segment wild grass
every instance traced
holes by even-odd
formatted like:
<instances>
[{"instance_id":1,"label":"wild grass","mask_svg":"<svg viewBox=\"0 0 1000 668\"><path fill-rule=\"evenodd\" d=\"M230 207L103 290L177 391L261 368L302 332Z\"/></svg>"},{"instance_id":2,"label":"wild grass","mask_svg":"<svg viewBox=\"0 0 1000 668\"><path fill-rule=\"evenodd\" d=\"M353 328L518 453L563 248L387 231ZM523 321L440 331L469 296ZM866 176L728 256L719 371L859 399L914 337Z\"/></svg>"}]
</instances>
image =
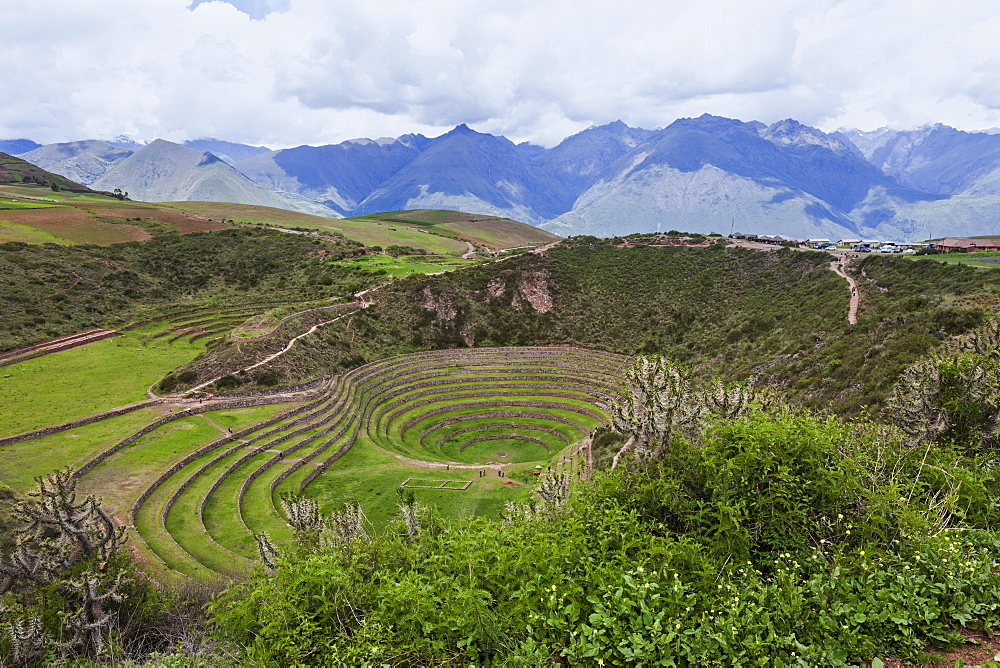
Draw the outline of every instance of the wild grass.
<instances>
[{"instance_id":1,"label":"wild grass","mask_svg":"<svg viewBox=\"0 0 1000 668\"><path fill-rule=\"evenodd\" d=\"M0 436L14 435L146 399L146 390L168 371L195 358L205 347L203 340L191 344L181 339L169 345L163 340L148 342L141 333L129 332L122 336L107 339L0 368Z\"/></svg>"},{"instance_id":2,"label":"wild grass","mask_svg":"<svg viewBox=\"0 0 1000 668\"><path fill-rule=\"evenodd\" d=\"M31 488L36 478L68 466L78 467L108 447L125 438L162 415L165 409L157 407L150 407L63 432L0 447L0 481L23 493Z\"/></svg>"}]
</instances>

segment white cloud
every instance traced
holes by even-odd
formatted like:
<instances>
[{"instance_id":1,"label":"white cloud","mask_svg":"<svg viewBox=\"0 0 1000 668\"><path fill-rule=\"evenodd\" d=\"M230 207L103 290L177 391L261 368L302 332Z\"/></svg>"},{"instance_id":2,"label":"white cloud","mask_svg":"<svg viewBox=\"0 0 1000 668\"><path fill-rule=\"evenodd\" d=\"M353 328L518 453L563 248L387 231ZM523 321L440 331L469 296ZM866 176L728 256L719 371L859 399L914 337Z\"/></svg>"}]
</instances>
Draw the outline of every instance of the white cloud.
<instances>
[{"instance_id":1,"label":"white cloud","mask_svg":"<svg viewBox=\"0 0 1000 668\"><path fill-rule=\"evenodd\" d=\"M771 0L765 4L723 0L641 2L637 0L382 0L378 3L349 0L73 0L38 0L4 6L4 54L7 65L0 74L0 137L61 141L127 132L143 138L181 139L208 136L271 146L327 143L360 136L393 136L407 132L438 133L464 121L479 130L550 144L577 130L619 118L642 127L662 127L677 118L706 112L768 122L790 117L821 127L909 127L938 121L969 129L1000 126L1000 50L996 44L1000 18L991 1L973 0L948 4L927 0Z\"/></svg>"}]
</instances>

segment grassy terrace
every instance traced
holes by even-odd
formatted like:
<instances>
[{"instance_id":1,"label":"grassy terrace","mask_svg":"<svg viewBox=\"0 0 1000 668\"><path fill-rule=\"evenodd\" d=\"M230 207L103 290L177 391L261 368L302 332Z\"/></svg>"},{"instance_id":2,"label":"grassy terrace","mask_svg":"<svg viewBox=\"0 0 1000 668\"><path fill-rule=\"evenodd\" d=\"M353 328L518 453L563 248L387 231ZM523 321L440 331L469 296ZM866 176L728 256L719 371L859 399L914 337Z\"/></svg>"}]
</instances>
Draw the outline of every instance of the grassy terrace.
<instances>
[{"instance_id":1,"label":"grassy terrace","mask_svg":"<svg viewBox=\"0 0 1000 668\"><path fill-rule=\"evenodd\" d=\"M426 274L452 270L475 263L473 260L464 260L460 258L441 256L403 256L396 258L386 255L371 255L341 260L337 264L369 270L382 270L394 278L399 278L418 273Z\"/></svg>"},{"instance_id":2,"label":"grassy terrace","mask_svg":"<svg viewBox=\"0 0 1000 668\"><path fill-rule=\"evenodd\" d=\"M146 399L146 389L170 370L192 359L205 348L204 341L191 342L180 340L170 343L163 340L148 340L148 330L144 329L11 365L3 368L2 377L9 374L11 378L0 378L0 405L4 405L4 419L0 424L0 437L13 435Z\"/></svg>"},{"instance_id":3,"label":"grassy terrace","mask_svg":"<svg viewBox=\"0 0 1000 668\"><path fill-rule=\"evenodd\" d=\"M452 517L497 513L506 501L528 498L537 467L568 465L570 451L593 428L607 421L600 395L616 382L624 357L570 348L439 350L400 356L358 367L302 403L241 408L224 407L178 417L118 448L117 444L169 411L159 405L72 430L7 446L3 452L24 468L3 478L20 489L29 487L32 476L51 469L55 462L101 460L80 477L80 492L98 494L117 517L134 526L133 542L151 572L162 578L185 577L200 581L237 576L256 558L252 532L266 532L280 542L291 537L280 511L280 494L303 490L329 510L348 500L361 502L374 527L384 528L395 517L396 491L408 478L452 482L414 488L419 500L437 505ZM198 320L177 316L143 329L142 335Z\"/></svg>"}]
</instances>

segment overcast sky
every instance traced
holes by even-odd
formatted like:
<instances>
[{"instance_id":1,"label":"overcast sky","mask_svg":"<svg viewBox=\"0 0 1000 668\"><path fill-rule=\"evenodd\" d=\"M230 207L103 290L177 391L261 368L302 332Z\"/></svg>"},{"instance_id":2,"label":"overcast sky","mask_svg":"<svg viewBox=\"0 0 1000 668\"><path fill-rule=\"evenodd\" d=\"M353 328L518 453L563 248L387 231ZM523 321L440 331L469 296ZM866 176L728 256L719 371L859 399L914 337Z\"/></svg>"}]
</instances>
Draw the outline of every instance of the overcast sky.
<instances>
[{"instance_id":1,"label":"overcast sky","mask_svg":"<svg viewBox=\"0 0 1000 668\"><path fill-rule=\"evenodd\" d=\"M480 131L550 146L576 131L618 119L651 130L679 118L709 113L768 123L790 117L821 128L911 128L936 121L968 130L1000 127L1000 7L995 0L657 0L78 0L7 1L0 3L0 138L29 138L43 143L128 134L141 139L178 140L211 137L275 148L419 132L432 137L463 122Z\"/></svg>"}]
</instances>

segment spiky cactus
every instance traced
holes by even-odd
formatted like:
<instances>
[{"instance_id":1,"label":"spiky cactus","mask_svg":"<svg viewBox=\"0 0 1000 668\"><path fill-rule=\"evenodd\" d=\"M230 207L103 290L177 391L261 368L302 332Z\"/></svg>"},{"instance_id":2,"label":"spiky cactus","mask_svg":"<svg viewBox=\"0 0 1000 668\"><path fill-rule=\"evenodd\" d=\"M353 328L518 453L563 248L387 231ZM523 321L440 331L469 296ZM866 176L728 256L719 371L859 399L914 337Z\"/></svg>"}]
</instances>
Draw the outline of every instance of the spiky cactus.
<instances>
[{"instance_id":1,"label":"spiky cactus","mask_svg":"<svg viewBox=\"0 0 1000 668\"><path fill-rule=\"evenodd\" d=\"M263 532L259 534L253 534L257 545L258 553L262 563L269 569L273 569L277 568L277 563L280 556L280 551L274 544L267 533Z\"/></svg>"},{"instance_id":2,"label":"spiky cactus","mask_svg":"<svg viewBox=\"0 0 1000 668\"><path fill-rule=\"evenodd\" d=\"M347 503L342 511L331 513L327 523L329 530L324 536L330 534L326 542L341 545L367 538L365 526L366 519L359 503Z\"/></svg>"},{"instance_id":3,"label":"spiky cactus","mask_svg":"<svg viewBox=\"0 0 1000 668\"><path fill-rule=\"evenodd\" d=\"M541 477L535 490L542 499L542 511L549 515L559 514L567 509L570 489L571 474L565 473L550 473Z\"/></svg>"},{"instance_id":4,"label":"spiky cactus","mask_svg":"<svg viewBox=\"0 0 1000 668\"><path fill-rule=\"evenodd\" d=\"M113 624L115 613L108 609L107 602L121 600L118 591L127 578L123 571L114 572L108 565L124 543L124 528L118 527L93 496L79 502L76 498L76 478L71 470L63 470L38 479L38 490L13 504L12 515L21 525L16 531L14 550L0 559L0 594L19 588L54 587L65 597L66 609L60 616L64 640L54 644L65 649L95 655L104 650L108 633ZM48 642L40 640L44 630L28 617L11 622L10 631L16 653L33 652L31 648Z\"/></svg>"},{"instance_id":5,"label":"spiky cactus","mask_svg":"<svg viewBox=\"0 0 1000 668\"><path fill-rule=\"evenodd\" d=\"M951 439L970 447L995 447L1000 441L1000 361L991 357L967 353L933 355L920 360L905 370L896 383L886 405L886 413L916 444Z\"/></svg>"},{"instance_id":6,"label":"spiky cactus","mask_svg":"<svg viewBox=\"0 0 1000 668\"><path fill-rule=\"evenodd\" d=\"M639 356L625 372L626 382L621 399L612 405L612 424L618 432L630 434L634 440L633 449L639 459L650 459L667 442L675 430L688 427L698 422L703 409L692 393L690 369L659 356Z\"/></svg>"},{"instance_id":7,"label":"spiky cactus","mask_svg":"<svg viewBox=\"0 0 1000 668\"><path fill-rule=\"evenodd\" d=\"M778 401L777 395L772 389L759 387L752 383L725 383L720 379L716 379L709 387L697 394L696 400L705 413L728 419L736 419L744 415L754 406L766 407L772 405Z\"/></svg>"}]
</instances>

